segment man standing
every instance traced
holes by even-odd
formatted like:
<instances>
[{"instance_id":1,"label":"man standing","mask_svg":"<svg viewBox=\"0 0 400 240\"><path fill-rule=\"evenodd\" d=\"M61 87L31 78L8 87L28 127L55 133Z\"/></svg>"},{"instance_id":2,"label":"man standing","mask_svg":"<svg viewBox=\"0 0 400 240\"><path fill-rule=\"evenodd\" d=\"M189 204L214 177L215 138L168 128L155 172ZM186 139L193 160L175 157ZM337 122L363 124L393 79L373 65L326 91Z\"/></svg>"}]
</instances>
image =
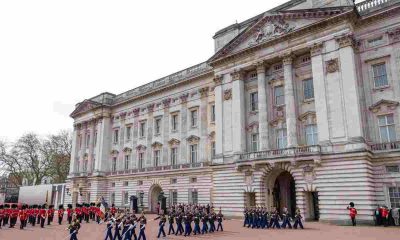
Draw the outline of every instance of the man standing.
<instances>
[{"instance_id":1,"label":"man standing","mask_svg":"<svg viewBox=\"0 0 400 240\"><path fill-rule=\"evenodd\" d=\"M72 216L73 212L72 205L70 204L68 204L67 213L67 219L69 224L71 225L72 220Z\"/></svg>"},{"instance_id":2,"label":"man standing","mask_svg":"<svg viewBox=\"0 0 400 240\"><path fill-rule=\"evenodd\" d=\"M216 231L219 231L220 228L222 232L223 230L222 222L223 220L223 215L221 211L221 207L219 210L219 213L217 215L217 221L218 223Z\"/></svg>"},{"instance_id":3,"label":"man standing","mask_svg":"<svg viewBox=\"0 0 400 240\"><path fill-rule=\"evenodd\" d=\"M41 228L44 228L44 225L47 213L46 209L46 205L45 204L41 206L43 207L39 210L39 214L40 224Z\"/></svg>"},{"instance_id":4,"label":"man standing","mask_svg":"<svg viewBox=\"0 0 400 240\"><path fill-rule=\"evenodd\" d=\"M9 204L5 204L4 207L4 213L3 226L7 225L9 220L10 214L10 206Z\"/></svg>"},{"instance_id":5,"label":"man standing","mask_svg":"<svg viewBox=\"0 0 400 240\"><path fill-rule=\"evenodd\" d=\"M349 206L347 208L349 211L349 213L352 223L353 226L356 226L356 219L357 211L355 207L354 208L354 203L352 202L350 202Z\"/></svg>"},{"instance_id":6,"label":"man standing","mask_svg":"<svg viewBox=\"0 0 400 240\"><path fill-rule=\"evenodd\" d=\"M4 206L2 205L0 205L0 230L2 227L2 223L4 216Z\"/></svg>"},{"instance_id":7,"label":"man standing","mask_svg":"<svg viewBox=\"0 0 400 240\"><path fill-rule=\"evenodd\" d=\"M62 223L64 213L64 209L63 205L59 205L59 208L57 214L58 212L58 222L60 226Z\"/></svg>"},{"instance_id":8,"label":"man standing","mask_svg":"<svg viewBox=\"0 0 400 240\"><path fill-rule=\"evenodd\" d=\"M26 228L27 212L26 207L27 206L23 205L21 211L20 209L18 216L19 214L20 222L20 229L23 230L24 228L25 226Z\"/></svg>"},{"instance_id":9,"label":"man standing","mask_svg":"<svg viewBox=\"0 0 400 240\"><path fill-rule=\"evenodd\" d=\"M49 224L53 221L54 215L54 205L50 205L48 211L47 221L47 225L51 225Z\"/></svg>"},{"instance_id":10,"label":"man standing","mask_svg":"<svg viewBox=\"0 0 400 240\"><path fill-rule=\"evenodd\" d=\"M382 218L384 226L385 227L387 227L389 223L388 219L389 215L389 211L387 207L385 206L383 206L382 209Z\"/></svg>"},{"instance_id":11,"label":"man standing","mask_svg":"<svg viewBox=\"0 0 400 240\"><path fill-rule=\"evenodd\" d=\"M12 204L12 209L10 213L10 228L14 228L14 227L16 223L18 218L19 210L16 208L19 207L15 204Z\"/></svg>"},{"instance_id":12,"label":"man standing","mask_svg":"<svg viewBox=\"0 0 400 240\"><path fill-rule=\"evenodd\" d=\"M292 228L290 221L290 216L287 208L285 207L284 206L282 214L283 222L281 227L285 229L286 228L286 224L291 230Z\"/></svg>"}]
</instances>

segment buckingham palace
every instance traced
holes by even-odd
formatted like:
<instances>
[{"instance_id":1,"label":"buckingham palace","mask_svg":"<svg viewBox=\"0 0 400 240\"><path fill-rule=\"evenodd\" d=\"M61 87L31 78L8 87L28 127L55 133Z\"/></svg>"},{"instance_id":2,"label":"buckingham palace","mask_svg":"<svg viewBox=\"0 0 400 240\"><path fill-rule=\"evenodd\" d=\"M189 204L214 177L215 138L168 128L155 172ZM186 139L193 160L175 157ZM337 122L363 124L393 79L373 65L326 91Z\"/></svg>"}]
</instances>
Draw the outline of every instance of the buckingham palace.
<instances>
[{"instance_id":1,"label":"buckingham palace","mask_svg":"<svg viewBox=\"0 0 400 240\"><path fill-rule=\"evenodd\" d=\"M373 211L377 206L400 207L400 0L368 0L355 4L350 0L293 0L258 15L220 30L213 36L216 53L204 62L117 95L106 92L79 102L71 114L74 124L70 173L67 181L65 203L93 202L101 197L121 208L129 207L131 196L135 196L144 210L155 211L161 194L168 204L183 203L211 204L221 208L226 216L241 217L246 206L257 206L287 208L293 213L296 207L300 208L306 219L340 223L348 219L347 204L355 202L358 212L358 222L373 222Z\"/></svg>"}]
</instances>

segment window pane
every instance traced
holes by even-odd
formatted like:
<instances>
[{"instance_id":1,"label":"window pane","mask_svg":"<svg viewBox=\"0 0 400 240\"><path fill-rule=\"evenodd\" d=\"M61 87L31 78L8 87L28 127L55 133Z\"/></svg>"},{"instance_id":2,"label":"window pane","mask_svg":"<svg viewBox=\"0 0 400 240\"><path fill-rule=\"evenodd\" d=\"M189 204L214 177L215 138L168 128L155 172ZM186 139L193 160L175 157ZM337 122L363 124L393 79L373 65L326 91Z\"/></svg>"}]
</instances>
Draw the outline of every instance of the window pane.
<instances>
[{"instance_id":1,"label":"window pane","mask_svg":"<svg viewBox=\"0 0 400 240\"><path fill-rule=\"evenodd\" d=\"M388 127L389 141L392 142L396 141L396 134L395 125L391 125L389 126Z\"/></svg>"},{"instance_id":2,"label":"window pane","mask_svg":"<svg viewBox=\"0 0 400 240\"><path fill-rule=\"evenodd\" d=\"M388 142L389 139L388 138L387 128L385 127L380 127L381 142Z\"/></svg>"}]
</instances>

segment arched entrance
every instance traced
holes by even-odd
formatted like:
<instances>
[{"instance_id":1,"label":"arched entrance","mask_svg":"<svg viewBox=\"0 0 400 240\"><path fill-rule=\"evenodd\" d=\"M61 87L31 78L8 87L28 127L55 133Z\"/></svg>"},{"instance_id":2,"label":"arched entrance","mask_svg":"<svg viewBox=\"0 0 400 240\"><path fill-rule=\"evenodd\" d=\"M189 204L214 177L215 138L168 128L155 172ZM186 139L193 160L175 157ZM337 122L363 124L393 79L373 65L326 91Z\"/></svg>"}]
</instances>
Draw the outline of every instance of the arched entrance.
<instances>
[{"instance_id":1,"label":"arched entrance","mask_svg":"<svg viewBox=\"0 0 400 240\"><path fill-rule=\"evenodd\" d=\"M157 209L159 206L159 196L162 191L162 190L161 186L157 185L153 185L150 189L149 194L149 210L153 213L157 213Z\"/></svg>"},{"instance_id":2,"label":"arched entrance","mask_svg":"<svg viewBox=\"0 0 400 240\"><path fill-rule=\"evenodd\" d=\"M275 168L270 171L266 178L266 197L267 203L266 201L268 207L276 207L280 213L284 209L282 208L286 207L293 217L295 212L296 206L296 200L295 181L291 173L285 170L279 168Z\"/></svg>"},{"instance_id":3,"label":"arched entrance","mask_svg":"<svg viewBox=\"0 0 400 240\"><path fill-rule=\"evenodd\" d=\"M286 171L284 171L278 175L275 181L273 191L274 206L281 212L285 206L290 212L293 217L295 212L296 206L296 200L295 183L294 179L290 173Z\"/></svg>"}]
</instances>

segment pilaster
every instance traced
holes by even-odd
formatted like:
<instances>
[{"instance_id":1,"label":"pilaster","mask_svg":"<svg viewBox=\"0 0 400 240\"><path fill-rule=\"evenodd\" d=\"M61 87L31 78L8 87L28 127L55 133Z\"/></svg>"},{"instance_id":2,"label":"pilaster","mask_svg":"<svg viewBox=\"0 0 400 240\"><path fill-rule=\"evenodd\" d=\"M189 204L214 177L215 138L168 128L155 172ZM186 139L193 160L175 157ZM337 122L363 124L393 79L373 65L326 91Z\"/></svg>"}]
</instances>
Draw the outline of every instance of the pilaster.
<instances>
[{"instance_id":1,"label":"pilaster","mask_svg":"<svg viewBox=\"0 0 400 240\"><path fill-rule=\"evenodd\" d=\"M209 87L205 87L200 89L199 93L200 93L201 100L199 113L200 115L200 136L201 134L200 141L200 147L199 145L200 153L200 162L204 162L207 161L208 154L207 150L208 136L207 130L208 122L208 95Z\"/></svg>"},{"instance_id":2,"label":"pilaster","mask_svg":"<svg viewBox=\"0 0 400 240\"><path fill-rule=\"evenodd\" d=\"M235 154L242 153L246 151L246 145L245 122L245 115L244 82L244 75L243 71L239 70L240 71L235 71L231 73L232 83L232 129L233 153Z\"/></svg>"},{"instance_id":3,"label":"pilaster","mask_svg":"<svg viewBox=\"0 0 400 240\"><path fill-rule=\"evenodd\" d=\"M187 142L186 140L188 128L188 115L187 102L189 95L190 94L186 93L180 96L181 106L181 126L180 131L181 139L180 148L179 155L180 153L180 158L178 158L178 164L181 163L186 163L188 162L187 157L188 150L187 149Z\"/></svg>"},{"instance_id":4,"label":"pilaster","mask_svg":"<svg viewBox=\"0 0 400 240\"><path fill-rule=\"evenodd\" d=\"M293 70L292 61L293 63L293 55L287 54L283 56L284 73L284 77L285 107L286 118L287 134L287 147L293 147L298 145L297 137L297 127L296 110L294 94Z\"/></svg>"},{"instance_id":5,"label":"pilaster","mask_svg":"<svg viewBox=\"0 0 400 240\"><path fill-rule=\"evenodd\" d=\"M215 76L214 80L215 86L214 90L215 98L215 125L216 133L215 137L216 153L215 159L213 159L214 164L215 163L222 163L223 161L223 107L223 97L224 95L222 86L223 80L223 76L221 75L217 75L219 76Z\"/></svg>"},{"instance_id":6,"label":"pilaster","mask_svg":"<svg viewBox=\"0 0 400 240\"><path fill-rule=\"evenodd\" d=\"M260 151L264 151L269 149L268 134L269 131L268 126L268 109L267 105L266 76L265 78L266 67L263 62L258 62L256 65L257 72L258 90L258 106L259 128L259 133Z\"/></svg>"},{"instance_id":7,"label":"pilaster","mask_svg":"<svg viewBox=\"0 0 400 240\"><path fill-rule=\"evenodd\" d=\"M163 148L161 161L161 165L168 165L168 159L169 147L168 149L169 143L168 145L169 138L170 116L169 109L171 101L171 99L169 98L163 100L164 113L163 120L162 128L163 134L162 133L163 141Z\"/></svg>"}]
</instances>

